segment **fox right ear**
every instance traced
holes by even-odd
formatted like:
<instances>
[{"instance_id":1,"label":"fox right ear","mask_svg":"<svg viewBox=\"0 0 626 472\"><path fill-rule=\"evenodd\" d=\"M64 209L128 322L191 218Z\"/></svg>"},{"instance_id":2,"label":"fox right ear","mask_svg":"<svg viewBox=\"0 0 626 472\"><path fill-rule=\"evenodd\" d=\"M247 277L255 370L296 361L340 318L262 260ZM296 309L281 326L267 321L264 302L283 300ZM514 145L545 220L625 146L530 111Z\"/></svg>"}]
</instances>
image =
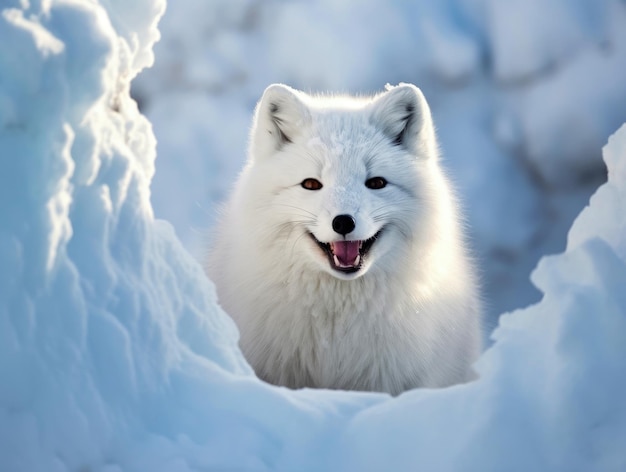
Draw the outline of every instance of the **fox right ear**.
<instances>
[{"instance_id":1,"label":"fox right ear","mask_svg":"<svg viewBox=\"0 0 626 472\"><path fill-rule=\"evenodd\" d=\"M302 131L304 127L310 123L310 112L299 96L301 93L283 84L273 84L266 89L256 109L252 133L252 140L254 147L254 157L258 158L270 155L293 141Z\"/></svg>"}]
</instances>

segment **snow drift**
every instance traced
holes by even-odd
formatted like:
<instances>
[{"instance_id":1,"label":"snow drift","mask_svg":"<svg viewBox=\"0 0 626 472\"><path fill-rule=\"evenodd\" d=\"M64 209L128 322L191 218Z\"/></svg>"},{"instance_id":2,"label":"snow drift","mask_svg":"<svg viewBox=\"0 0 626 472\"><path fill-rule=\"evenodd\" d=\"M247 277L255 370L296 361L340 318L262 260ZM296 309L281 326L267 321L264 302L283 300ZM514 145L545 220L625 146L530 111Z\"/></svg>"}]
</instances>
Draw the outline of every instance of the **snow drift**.
<instances>
[{"instance_id":1,"label":"snow drift","mask_svg":"<svg viewBox=\"0 0 626 472\"><path fill-rule=\"evenodd\" d=\"M149 184L154 170L155 142L150 126L129 96L129 81L152 60L151 47L157 36L156 23L164 4L154 0L127 2L56 0L49 2L4 2L0 17L0 400L0 471L65 471L338 470L546 470L617 471L626 469L626 407L622 399L626 384L626 194L626 126L613 137L603 152L610 176L572 226L565 254L543 259L532 278L545 295L539 304L504 316L493 347L478 361L479 381L443 390L414 390L394 399L386 395L306 390L291 391L266 385L256 379L238 351L236 327L216 304L214 291L197 263L184 251L167 222L155 220L149 202Z\"/></svg>"}]
</instances>

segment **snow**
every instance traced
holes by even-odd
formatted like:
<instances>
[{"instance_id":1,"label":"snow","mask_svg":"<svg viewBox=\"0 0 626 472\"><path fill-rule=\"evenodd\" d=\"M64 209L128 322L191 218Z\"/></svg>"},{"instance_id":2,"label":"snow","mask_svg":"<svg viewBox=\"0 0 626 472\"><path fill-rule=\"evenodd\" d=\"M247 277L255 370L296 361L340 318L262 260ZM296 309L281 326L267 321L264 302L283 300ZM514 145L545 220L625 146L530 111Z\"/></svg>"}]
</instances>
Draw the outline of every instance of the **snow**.
<instances>
[{"instance_id":1,"label":"snow","mask_svg":"<svg viewBox=\"0 0 626 472\"><path fill-rule=\"evenodd\" d=\"M542 255L564 250L566 231L591 194L607 178L599 151L609 136L626 118L626 10L619 0L497 0L341 1L217 0L201 5L191 0L171 1L160 25L162 39L155 47L157 63L134 81L133 90L158 137L158 160L152 187L154 214L171 222L186 248L202 259L219 206L225 198L245 160L251 113L264 88L273 82L282 82L306 91L366 93L381 91L386 83L411 82L421 87L431 106L441 142L445 164L458 187L471 232L472 244L483 272L485 297L493 325L500 313L538 301L541 294L531 285L528 275Z\"/></svg>"},{"instance_id":2,"label":"snow","mask_svg":"<svg viewBox=\"0 0 626 472\"><path fill-rule=\"evenodd\" d=\"M217 304L214 289L167 221L155 219L150 200L157 145L150 125L129 95L130 81L150 62L164 1L111 2L86 0L8 1L1 6L0 24L0 471L68 471L323 470L548 470L617 471L626 469L626 406L622 400L626 384L626 170L626 125L613 135L603 153L609 176L570 228L564 253L543 258L531 278L543 295L539 303L501 316L492 347L478 361L479 381L441 390L415 390L394 398L380 394L311 390L293 391L264 384L255 377L237 347L237 328ZM240 99L236 89L199 100L197 94L174 89L151 109L165 123L168 107L176 105L171 116L204 121L189 131L189 143L176 133L183 125L164 133L164 142L194 171L221 183L213 198L219 198L237 162L194 158L203 148L196 136L208 132L207 145L233 156L229 145L237 136L255 98L250 85ZM539 203L531 185L507 180L517 161L504 159L484 127L486 107L472 108L484 96L460 89L450 97L438 96L442 123L458 123L459 143L443 139L458 150L471 140L484 154L484 162L472 154L459 164L469 174L463 188L470 196L485 179L470 164L491 162L502 181L496 187L502 197L507 184L526 192L518 205L524 216L509 218L524 235L507 243L519 249L543 229L526 230L523 221ZM250 25L240 21L253 1L203 5L228 52L242 49ZM440 47L463 50L464 66L439 62L436 69L455 81L468 74L477 53L464 45L471 27ZM597 90L596 129L601 131L620 116L602 90ZM195 71L222 80L222 66ZM500 134L519 139L518 128L502 124ZM304 3L286 9L305 23ZM462 103L464 119L455 116L453 103ZM350 18L348 6L337 9L338 18ZM371 4L362 11L364 18L378 11ZM241 28L241 36L216 29ZM268 3L272 14L283 3ZM568 187L553 198L567 198ZM437 14L450 13L444 2ZM592 145L584 135L580 146ZM181 150L172 144L181 138Z\"/></svg>"}]
</instances>

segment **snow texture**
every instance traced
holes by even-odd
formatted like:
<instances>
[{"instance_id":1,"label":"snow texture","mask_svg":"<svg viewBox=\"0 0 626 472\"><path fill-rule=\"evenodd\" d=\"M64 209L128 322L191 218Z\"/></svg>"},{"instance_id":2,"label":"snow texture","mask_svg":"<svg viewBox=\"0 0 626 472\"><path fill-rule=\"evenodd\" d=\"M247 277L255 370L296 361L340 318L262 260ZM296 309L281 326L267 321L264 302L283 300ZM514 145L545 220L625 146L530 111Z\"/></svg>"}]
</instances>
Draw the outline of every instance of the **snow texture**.
<instances>
[{"instance_id":1,"label":"snow texture","mask_svg":"<svg viewBox=\"0 0 626 472\"><path fill-rule=\"evenodd\" d=\"M235 325L217 306L212 286L166 222L154 219L149 200L156 146L151 127L129 95L129 81L152 60L151 48L158 35L156 24L165 4L155 0L96 3L90 0L3 1L0 16L0 471L64 471L139 472L220 470L347 471L389 470L488 471L626 471L626 405L622 399L626 384L626 171L626 127L620 128L603 151L609 180L597 191L570 230L565 253L543 259L531 278L544 295L539 304L502 316L495 343L478 362L481 378L470 384L439 390L415 390L394 398L381 394L311 390L293 391L264 384L255 377L238 350Z\"/></svg>"},{"instance_id":2,"label":"snow texture","mask_svg":"<svg viewBox=\"0 0 626 472\"><path fill-rule=\"evenodd\" d=\"M306 91L364 93L380 92L386 83L410 82L420 86L430 104L441 141L445 165L459 189L477 256L482 269L487 306L495 323L498 314L539 300L540 293L530 285L528 275L542 255L564 250L567 228L606 175L599 151L609 135L626 120L626 5L620 0L341 0L296 1L292 0L214 0L206 2L179 0L170 3L160 26L163 38L156 46L156 65L139 76L133 89L158 136L158 163L151 192L156 216L171 221L184 246L200 258L205 250L216 212L244 164L251 111L266 86L278 81Z\"/></svg>"}]
</instances>

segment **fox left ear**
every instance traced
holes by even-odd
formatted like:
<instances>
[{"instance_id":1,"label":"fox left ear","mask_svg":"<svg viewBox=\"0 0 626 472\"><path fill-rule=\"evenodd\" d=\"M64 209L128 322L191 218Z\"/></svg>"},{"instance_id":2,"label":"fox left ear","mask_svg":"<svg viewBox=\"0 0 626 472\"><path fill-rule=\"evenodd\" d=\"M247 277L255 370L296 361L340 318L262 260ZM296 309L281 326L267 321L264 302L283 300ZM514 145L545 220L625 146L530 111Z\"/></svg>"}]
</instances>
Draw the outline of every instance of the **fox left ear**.
<instances>
[{"instance_id":1,"label":"fox left ear","mask_svg":"<svg viewBox=\"0 0 626 472\"><path fill-rule=\"evenodd\" d=\"M436 154L435 134L429 107L420 89L411 84L402 83L394 87L387 85L386 92L375 98L372 104L373 109L370 120L374 125L380 128L391 140L394 145L405 147L408 151L417 156L429 157Z\"/></svg>"},{"instance_id":2,"label":"fox left ear","mask_svg":"<svg viewBox=\"0 0 626 472\"><path fill-rule=\"evenodd\" d=\"M273 84L266 89L256 109L252 135L253 148L255 152L254 158L269 156L290 143L301 134L310 121L310 113L303 100L305 95L283 84Z\"/></svg>"}]
</instances>

